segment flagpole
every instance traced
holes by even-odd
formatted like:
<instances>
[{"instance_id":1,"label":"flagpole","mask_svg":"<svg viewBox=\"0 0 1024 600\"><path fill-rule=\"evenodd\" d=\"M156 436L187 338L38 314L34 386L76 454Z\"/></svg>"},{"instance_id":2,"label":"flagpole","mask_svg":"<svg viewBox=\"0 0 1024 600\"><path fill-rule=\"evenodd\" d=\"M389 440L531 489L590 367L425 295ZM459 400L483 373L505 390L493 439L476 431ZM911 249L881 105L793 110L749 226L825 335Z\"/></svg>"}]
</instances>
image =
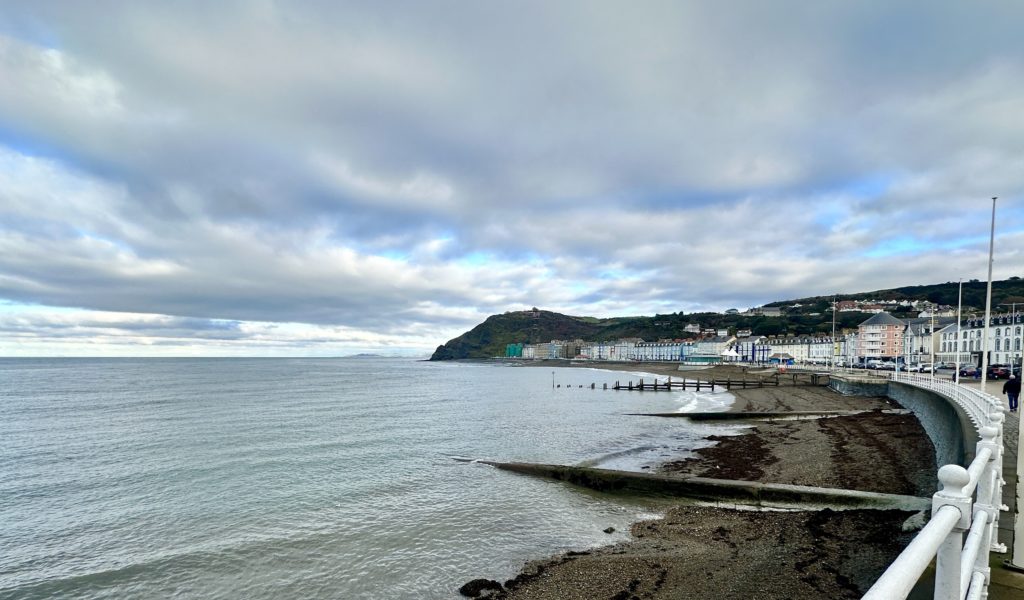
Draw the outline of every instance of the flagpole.
<instances>
[{"instance_id":1,"label":"flagpole","mask_svg":"<svg viewBox=\"0 0 1024 600\"><path fill-rule=\"evenodd\" d=\"M836 341L836 317L837 307L836 298L835 295L833 299L832 324L831 355L830 371L835 371L835 366L836 350L837 346Z\"/></svg>"},{"instance_id":2,"label":"flagpole","mask_svg":"<svg viewBox=\"0 0 1024 600\"><path fill-rule=\"evenodd\" d=\"M959 281L958 303L957 314L957 335L955 339L955 369L954 378L955 382L959 384L960 374L961 331L962 305L962 277Z\"/></svg>"},{"instance_id":3,"label":"flagpole","mask_svg":"<svg viewBox=\"0 0 1024 600\"><path fill-rule=\"evenodd\" d=\"M988 277L986 299L985 318L983 331L982 344L981 387L981 391L985 392L987 380L988 354L989 342L989 332L991 313L992 280L994 237L995 215L996 203L997 197L992 197L992 209L988 271Z\"/></svg>"}]
</instances>

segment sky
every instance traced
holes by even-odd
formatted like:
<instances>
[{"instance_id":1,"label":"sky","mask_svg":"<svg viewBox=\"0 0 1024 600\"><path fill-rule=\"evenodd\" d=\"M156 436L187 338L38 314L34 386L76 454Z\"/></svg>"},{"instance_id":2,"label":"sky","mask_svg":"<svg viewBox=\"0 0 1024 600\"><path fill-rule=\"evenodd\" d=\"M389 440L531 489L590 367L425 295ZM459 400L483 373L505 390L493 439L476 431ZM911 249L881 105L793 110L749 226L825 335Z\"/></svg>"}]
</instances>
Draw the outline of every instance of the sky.
<instances>
[{"instance_id":1,"label":"sky","mask_svg":"<svg viewBox=\"0 0 1024 600\"><path fill-rule=\"evenodd\" d=\"M991 197L997 196L994 277L1024 276L1024 85L1023 2L1007 1L715 2L456 2L222 1L136 2L5 0L0 16L0 356L337 356L360 352L421 356L495 313L532 308L599 317L741 309L777 300L987 277Z\"/></svg>"}]
</instances>

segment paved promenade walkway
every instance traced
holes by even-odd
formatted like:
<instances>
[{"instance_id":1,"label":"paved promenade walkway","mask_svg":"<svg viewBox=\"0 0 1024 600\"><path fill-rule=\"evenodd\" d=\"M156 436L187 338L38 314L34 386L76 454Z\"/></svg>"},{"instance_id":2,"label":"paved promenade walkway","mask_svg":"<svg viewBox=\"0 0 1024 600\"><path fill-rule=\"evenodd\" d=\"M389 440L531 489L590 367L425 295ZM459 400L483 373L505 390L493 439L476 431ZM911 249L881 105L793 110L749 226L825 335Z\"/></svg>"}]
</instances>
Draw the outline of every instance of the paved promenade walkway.
<instances>
[{"instance_id":1,"label":"paved promenade walkway","mask_svg":"<svg viewBox=\"0 0 1024 600\"><path fill-rule=\"evenodd\" d=\"M990 554L991 581L988 597L992 600L1024 600L1024 574L1005 567L1003 562L1011 559L1013 546L1014 519L1017 510L1024 508L1017 506L1016 493L1018 478L1016 469L1018 449L1019 413L1006 413L1004 428L1004 478L1006 484L1003 489L1003 502L1010 510L1000 515L999 542L1005 544L1008 550L1006 554ZM930 600L933 596L933 585L934 573L930 567L927 574L913 590L908 598L910 600ZM988 381L984 391L1007 402L1001 392L1004 381ZM980 386L980 382L965 380L963 384L974 387ZM1024 557L1019 557L1018 562L1024 564Z\"/></svg>"},{"instance_id":2,"label":"paved promenade walkway","mask_svg":"<svg viewBox=\"0 0 1024 600\"><path fill-rule=\"evenodd\" d=\"M989 592L989 598L996 600L1024 600L1024 573L1020 573L1005 567L1003 563L1012 558L1014 521L1017 510L1024 509L1017 506L1016 492L1018 483L1017 465L1018 447L1018 434L1020 425L1019 412L1007 413L1004 428L1004 479L1006 483L1003 490L1003 504L1011 509L1001 514L999 530L999 542L1005 544L1008 550L1005 555L992 554L990 564L992 571L992 581ZM1004 381L988 381L984 391L1003 400L1004 406L1006 401L1001 391ZM1024 565L1024 556L1016 558L1019 564ZM966 385L981 385L968 382Z\"/></svg>"}]
</instances>

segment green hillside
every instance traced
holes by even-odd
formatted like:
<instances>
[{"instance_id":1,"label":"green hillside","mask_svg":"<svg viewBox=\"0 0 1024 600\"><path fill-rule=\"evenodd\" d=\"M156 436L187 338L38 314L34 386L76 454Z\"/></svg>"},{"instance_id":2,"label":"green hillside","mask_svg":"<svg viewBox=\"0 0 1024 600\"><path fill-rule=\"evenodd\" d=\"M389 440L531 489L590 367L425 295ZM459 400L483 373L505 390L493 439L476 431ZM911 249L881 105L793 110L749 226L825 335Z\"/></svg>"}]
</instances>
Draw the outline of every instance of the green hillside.
<instances>
[{"instance_id":1,"label":"green hillside","mask_svg":"<svg viewBox=\"0 0 1024 600\"><path fill-rule=\"evenodd\" d=\"M438 347L430 360L445 360L502 356L508 343L538 343L559 340L583 339L589 341L606 341L634 337L650 341L661 339L689 339L697 335L683 331L687 324L696 323L705 328L728 329L749 329L756 335L793 335L830 334L832 330L831 295L774 302L767 305L784 309L782 317L711 313L676 313L603 319L565 315L543 310L520 311L491 316L469 331ZM927 300L935 303L956 306L958 282L948 282L941 284L915 286L836 296L836 300ZM1015 277L993 283L993 308L1002 303L1017 302L1024 304L1024 280ZM983 310L986 284L978 281L964 282L964 315ZM842 312L837 315L837 329L854 328L868 316L858 312ZM908 312L895 311L895 316L904 318L917 315Z\"/></svg>"},{"instance_id":2,"label":"green hillside","mask_svg":"<svg viewBox=\"0 0 1024 600\"><path fill-rule=\"evenodd\" d=\"M956 306L958 301L958 282L946 282L946 283L904 287L853 294L837 295L836 300L926 300L940 304ZM1011 277L1010 279L993 282L993 290L992 303L994 308L1002 303L1016 302L1024 304L1024 281L1019 277ZM987 285L985 281L971 280L963 282L963 303L966 313L967 307L983 311ZM794 304L806 305L802 309L807 310L809 305L815 305L819 311L828 307L834 296L818 296L793 300L772 302L765 306L788 306Z\"/></svg>"}]
</instances>

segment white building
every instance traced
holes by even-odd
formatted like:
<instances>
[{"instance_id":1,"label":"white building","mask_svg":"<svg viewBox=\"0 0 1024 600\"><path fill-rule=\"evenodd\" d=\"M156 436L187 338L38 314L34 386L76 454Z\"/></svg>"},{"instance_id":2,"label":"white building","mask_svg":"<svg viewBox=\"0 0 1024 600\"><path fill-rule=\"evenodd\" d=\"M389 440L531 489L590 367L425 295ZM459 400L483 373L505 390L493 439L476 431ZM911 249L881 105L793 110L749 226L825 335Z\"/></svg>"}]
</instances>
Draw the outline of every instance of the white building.
<instances>
[{"instance_id":1,"label":"white building","mask_svg":"<svg viewBox=\"0 0 1024 600\"><path fill-rule=\"evenodd\" d=\"M817 337L812 337L808 343L808 362L822 365L831 364L834 359L834 354L836 354L835 344L830 336L819 336Z\"/></svg>"},{"instance_id":2,"label":"white building","mask_svg":"<svg viewBox=\"0 0 1024 600\"><path fill-rule=\"evenodd\" d=\"M624 339L614 342L610 350L609 360L618 361L628 361L633 353L637 343L643 342L643 340L638 338L633 338L629 339Z\"/></svg>"},{"instance_id":3,"label":"white building","mask_svg":"<svg viewBox=\"0 0 1024 600\"><path fill-rule=\"evenodd\" d=\"M787 354L792 357L796 363L803 363L808 361L809 355L809 342L808 338L791 336L768 338L767 341L770 347L770 351L769 356L776 354Z\"/></svg>"},{"instance_id":4,"label":"white building","mask_svg":"<svg viewBox=\"0 0 1024 600\"><path fill-rule=\"evenodd\" d=\"M693 346L693 351L687 358L688 361L710 363L716 363L722 361L721 353L732 345L736 338L731 336L715 336L698 340Z\"/></svg>"},{"instance_id":5,"label":"white building","mask_svg":"<svg viewBox=\"0 0 1024 600\"><path fill-rule=\"evenodd\" d=\"M766 342L767 338L763 336L749 336L738 337L732 347L740 356L736 359L741 362L756 363L766 363L770 354L770 347Z\"/></svg>"},{"instance_id":6,"label":"white building","mask_svg":"<svg viewBox=\"0 0 1024 600\"><path fill-rule=\"evenodd\" d=\"M914 364L929 362L945 361L938 356L941 347L939 331L948 325L953 321L955 331L955 320L947 317L922 318L911 319L904 331L902 356L907 363Z\"/></svg>"},{"instance_id":7,"label":"white building","mask_svg":"<svg viewBox=\"0 0 1024 600\"><path fill-rule=\"evenodd\" d=\"M958 337L956 323L949 325L936 333L937 359L944 362L980 365L983 346L984 318L968 318L961 323L961 330ZM1014 315L996 315L991 318L988 335L989 364L1020 364L1024 345L1024 314L1018 312Z\"/></svg>"},{"instance_id":8,"label":"white building","mask_svg":"<svg viewBox=\"0 0 1024 600\"><path fill-rule=\"evenodd\" d=\"M631 352L630 359L638 361L673 361L677 362L681 360L682 350L682 342L676 341L660 341L656 342L640 342L636 343Z\"/></svg>"}]
</instances>

